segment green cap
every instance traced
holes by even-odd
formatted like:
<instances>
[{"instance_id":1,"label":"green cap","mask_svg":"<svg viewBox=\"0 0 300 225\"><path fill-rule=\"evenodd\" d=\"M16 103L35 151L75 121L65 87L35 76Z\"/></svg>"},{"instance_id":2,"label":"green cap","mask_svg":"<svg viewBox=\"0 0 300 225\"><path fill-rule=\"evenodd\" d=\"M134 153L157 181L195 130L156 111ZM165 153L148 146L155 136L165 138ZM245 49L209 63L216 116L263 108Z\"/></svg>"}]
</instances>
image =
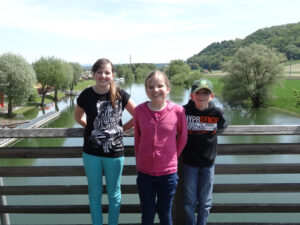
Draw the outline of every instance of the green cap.
<instances>
[{"instance_id":1,"label":"green cap","mask_svg":"<svg viewBox=\"0 0 300 225\"><path fill-rule=\"evenodd\" d=\"M204 89L208 89L212 94L213 92L213 85L211 81L203 78L202 79L196 80L193 82L191 90L192 93L204 88Z\"/></svg>"}]
</instances>

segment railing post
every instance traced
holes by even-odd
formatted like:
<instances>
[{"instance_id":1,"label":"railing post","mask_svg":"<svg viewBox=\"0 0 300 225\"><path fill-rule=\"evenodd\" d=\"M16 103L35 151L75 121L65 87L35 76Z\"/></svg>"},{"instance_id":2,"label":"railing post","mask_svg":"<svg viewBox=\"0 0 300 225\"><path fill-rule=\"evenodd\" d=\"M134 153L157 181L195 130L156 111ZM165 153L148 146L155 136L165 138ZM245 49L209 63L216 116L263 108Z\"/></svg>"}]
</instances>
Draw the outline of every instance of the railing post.
<instances>
[{"instance_id":1,"label":"railing post","mask_svg":"<svg viewBox=\"0 0 300 225\"><path fill-rule=\"evenodd\" d=\"M184 223L183 209L182 202L182 157L179 157L178 162L178 172L179 180L173 204L173 224L176 225L183 225Z\"/></svg>"},{"instance_id":2,"label":"railing post","mask_svg":"<svg viewBox=\"0 0 300 225\"><path fill-rule=\"evenodd\" d=\"M9 214L5 213L1 213L0 215L1 219L1 224L4 225L10 225L10 223ZM6 196L2 195L0 197L0 206L4 206L7 205ZM0 186L4 186L3 178L1 176L0 179Z\"/></svg>"}]
</instances>

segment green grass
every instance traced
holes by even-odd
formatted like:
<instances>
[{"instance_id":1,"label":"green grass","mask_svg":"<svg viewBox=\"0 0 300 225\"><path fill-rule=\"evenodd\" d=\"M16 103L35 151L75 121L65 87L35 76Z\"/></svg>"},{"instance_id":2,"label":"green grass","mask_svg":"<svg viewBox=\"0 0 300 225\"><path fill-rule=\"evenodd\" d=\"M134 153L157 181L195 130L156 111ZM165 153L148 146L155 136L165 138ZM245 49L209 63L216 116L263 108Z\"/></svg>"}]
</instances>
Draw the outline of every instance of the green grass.
<instances>
[{"instance_id":1,"label":"green grass","mask_svg":"<svg viewBox=\"0 0 300 225\"><path fill-rule=\"evenodd\" d=\"M17 115L26 113L27 112L34 109L35 108L37 107L32 105L30 105L32 106L28 105L23 107L13 111L13 114Z\"/></svg>"},{"instance_id":2,"label":"green grass","mask_svg":"<svg viewBox=\"0 0 300 225\"><path fill-rule=\"evenodd\" d=\"M81 90L85 89L85 88L95 84L95 81L93 80L83 80L79 82L78 83L74 88L74 90Z\"/></svg>"},{"instance_id":3,"label":"green grass","mask_svg":"<svg viewBox=\"0 0 300 225\"><path fill-rule=\"evenodd\" d=\"M299 115L300 115L300 108L299 104L297 107L296 102L296 97L294 89L299 90L300 84L300 80L285 80L282 85L283 86L277 86L274 91L276 98L271 102L271 106L293 112Z\"/></svg>"}]
</instances>

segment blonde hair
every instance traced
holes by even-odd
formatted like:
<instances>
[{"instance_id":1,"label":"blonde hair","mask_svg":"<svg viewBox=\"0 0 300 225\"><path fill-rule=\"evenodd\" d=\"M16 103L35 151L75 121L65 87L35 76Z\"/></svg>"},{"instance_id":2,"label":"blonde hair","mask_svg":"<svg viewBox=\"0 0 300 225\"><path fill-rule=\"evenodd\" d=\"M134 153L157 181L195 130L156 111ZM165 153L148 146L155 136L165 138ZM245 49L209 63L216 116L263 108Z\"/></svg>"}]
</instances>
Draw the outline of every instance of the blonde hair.
<instances>
[{"instance_id":1,"label":"blonde hair","mask_svg":"<svg viewBox=\"0 0 300 225\"><path fill-rule=\"evenodd\" d=\"M110 83L110 89L109 93L110 97L110 100L112 104L113 109L116 109L116 101L119 99L121 99L121 97L117 89L117 87L115 81L112 79ZM112 73L114 74L114 67L111 61L105 58L100 58L102 59L98 59L94 64L92 68L92 74L95 74L98 69L101 68L105 67L108 64L110 64L112 69Z\"/></svg>"},{"instance_id":2,"label":"blonde hair","mask_svg":"<svg viewBox=\"0 0 300 225\"><path fill-rule=\"evenodd\" d=\"M156 70L151 72L147 75L147 76L145 80L145 88L147 89L149 83L153 78L157 76L161 76L162 77L164 81L166 86L169 88L170 88L170 83L168 78L166 74L160 71Z\"/></svg>"}]
</instances>

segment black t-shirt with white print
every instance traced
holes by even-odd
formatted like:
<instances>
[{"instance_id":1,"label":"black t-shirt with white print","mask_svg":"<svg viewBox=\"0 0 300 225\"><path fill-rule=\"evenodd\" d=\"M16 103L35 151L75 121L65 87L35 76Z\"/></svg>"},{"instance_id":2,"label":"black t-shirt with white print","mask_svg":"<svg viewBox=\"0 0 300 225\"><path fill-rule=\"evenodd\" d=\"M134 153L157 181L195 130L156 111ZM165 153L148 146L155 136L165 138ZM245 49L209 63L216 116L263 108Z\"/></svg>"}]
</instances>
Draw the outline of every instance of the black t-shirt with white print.
<instances>
[{"instance_id":1,"label":"black t-shirt with white print","mask_svg":"<svg viewBox=\"0 0 300 225\"><path fill-rule=\"evenodd\" d=\"M84 136L84 142L83 151L86 153L98 156L109 157L119 157L124 155L124 150L122 138L123 138L122 117L122 112L128 102L130 95L125 91L121 89L117 89L122 99L116 101L116 109L113 109L112 105L110 100L109 93L103 94L99 94L94 91L92 87L90 87L83 90L77 99L77 105L84 109L86 115L87 125L85 129Z\"/></svg>"}]
</instances>

